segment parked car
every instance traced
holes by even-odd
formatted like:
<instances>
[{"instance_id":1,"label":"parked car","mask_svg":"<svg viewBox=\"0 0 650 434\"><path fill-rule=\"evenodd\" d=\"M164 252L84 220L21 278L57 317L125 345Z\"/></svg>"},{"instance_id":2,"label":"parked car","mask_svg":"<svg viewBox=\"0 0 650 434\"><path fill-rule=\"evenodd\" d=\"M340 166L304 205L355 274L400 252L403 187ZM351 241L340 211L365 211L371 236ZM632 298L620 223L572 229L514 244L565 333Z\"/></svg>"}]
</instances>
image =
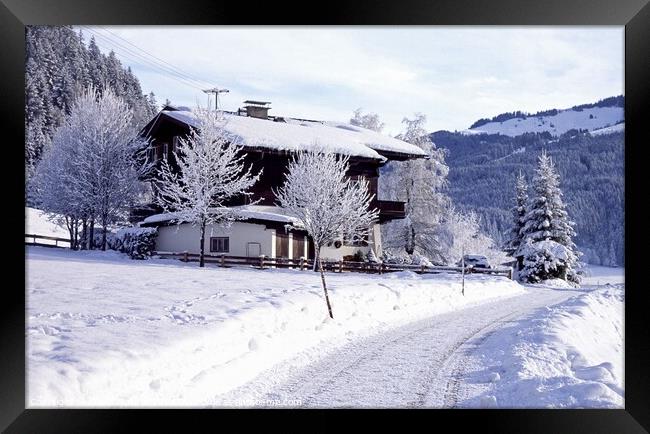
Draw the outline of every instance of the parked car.
<instances>
[{"instance_id":1,"label":"parked car","mask_svg":"<svg viewBox=\"0 0 650 434\"><path fill-rule=\"evenodd\" d=\"M492 268L492 267L486 257L481 255L464 255L464 262L466 267L481 268ZM457 266L462 266L463 262L462 260L457 262Z\"/></svg>"}]
</instances>

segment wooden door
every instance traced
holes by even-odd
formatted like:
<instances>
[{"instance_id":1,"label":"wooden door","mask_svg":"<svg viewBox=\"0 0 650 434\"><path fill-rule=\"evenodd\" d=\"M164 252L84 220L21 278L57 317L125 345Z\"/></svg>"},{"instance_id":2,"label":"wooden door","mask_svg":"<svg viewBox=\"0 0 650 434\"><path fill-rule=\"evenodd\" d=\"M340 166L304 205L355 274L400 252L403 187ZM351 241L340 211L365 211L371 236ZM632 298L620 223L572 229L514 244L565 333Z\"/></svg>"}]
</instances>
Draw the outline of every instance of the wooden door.
<instances>
[{"instance_id":1,"label":"wooden door","mask_svg":"<svg viewBox=\"0 0 650 434\"><path fill-rule=\"evenodd\" d=\"M294 233L293 236L293 257L294 259L298 259L305 256L304 247L304 235Z\"/></svg>"},{"instance_id":2,"label":"wooden door","mask_svg":"<svg viewBox=\"0 0 650 434\"><path fill-rule=\"evenodd\" d=\"M289 258L289 234L277 232L276 235L276 258Z\"/></svg>"},{"instance_id":3,"label":"wooden door","mask_svg":"<svg viewBox=\"0 0 650 434\"><path fill-rule=\"evenodd\" d=\"M315 259L315 251L314 244L311 238L309 236L308 238L308 254L307 259Z\"/></svg>"}]
</instances>

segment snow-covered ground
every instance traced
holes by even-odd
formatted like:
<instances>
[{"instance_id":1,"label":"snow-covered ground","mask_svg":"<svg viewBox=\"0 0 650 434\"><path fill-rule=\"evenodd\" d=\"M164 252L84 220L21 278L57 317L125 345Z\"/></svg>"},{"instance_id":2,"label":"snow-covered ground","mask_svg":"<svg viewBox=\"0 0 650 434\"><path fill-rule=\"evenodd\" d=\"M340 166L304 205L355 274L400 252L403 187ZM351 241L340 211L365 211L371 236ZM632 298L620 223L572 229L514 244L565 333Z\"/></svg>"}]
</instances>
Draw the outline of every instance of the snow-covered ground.
<instances>
[{"instance_id":1,"label":"snow-covered ground","mask_svg":"<svg viewBox=\"0 0 650 434\"><path fill-rule=\"evenodd\" d=\"M458 391L453 405L458 407L519 408L622 408L624 403L624 288L622 284L612 284L608 283L555 306L541 308L524 318L496 331L485 339L475 343L475 348L467 354L458 373Z\"/></svg>"},{"instance_id":2,"label":"snow-covered ground","mask_svg":"<svg viewBox=\"0 0 650 434\"><path fill-rule=\"evenodd\" d=\"M625 124L626 123L622 122L621 123L607 127L601 128L594 130L590 131L590 134L595 135L608 134L616 132L621 132L625 130Z\"/></svg>"},{"instance_id":3,"label":"snow-covered ground","mask_svg":"<svg viewBox=\"0 0 650 434\"><path fill-rule=\"evenodd\" d=\"M69 231L63 226L61 226L49 220L44 212L35 208L25 207L25 234L32 234L64 238L69 238ZM44 242L46 240L37 240L40 242Z\"/></svg>"},{"instance_id":4,"label":"snow-covered ground","mask_svg":"<svg viewBox=\"0 0 650 434\"><path fill-rule=\"evenodd\" d=\"M615 126L611 131L604 129L615 125L624 120L624 107L593 107L578 111L570 109L566 110L561 110L554 116L529 116L525 118L515 118L502 122L490 122L475 128L466 130L465 134L477 133L498 134L510 136L516 136L530 132L542 132L547 131L553 135L560 135L571 129L601 130L595 134L617 131L624 127Z\"/></svg>"},{"instance_id":5,"label":"snow-covered ground","mask_svg":"<svg viewBox=\"0 0 650 434\"><path fill-rule=\"evenodd\" d=\"M515 318L538 307L557 303L574 295L575 291L542 289L503 299L496 300L459 310L433 316L371 336L353 340L343 347L334 350L324 358L307 364L300 358L291 359L264 372L246 385L218 398L215 403L221 405L242 402L265 407L280 405L290 407L363 407L384 408L425 407L436 408L453 406L457 388L454 379L458 363L462 361L471 341L479 340L492 330L500 327L511 318Z\"/></svg>"},{"instance_id":6,"label":"snow-covered ground","mask_svg":"<svg viewBox=\"0 0 650 434\"><path fill-rule=\"evenodd\" d=\"M587 274L583 279L581 283L582 287L589 286L597 286L609 284L624 284L624 279L625 269L621 267L613 267L593 265L588 266Z\"/></svg>"},{"instance_id":7,"label":"snow-covered ground","mask_svg":"<svg viewBox=\"0 0 650 434\"><path fill-rule=\"evenodd\" d=\"M379 334L408 323L496 299L508 298L527 293L522 286L505 278L471 275L465 279L465 296L461 295L461 283L458 274L420 275L409 272L376 275L328 273L327 278L335 319L328 319L318 274L309 271L210 267L200 270L197 265L159 259L134 261L114 252L55 250L29 246L26 260L27 348L27 406L32 407L72 406L78 407L191 406L227 405L219 397L249 382L262 372L291 358L306 365L322 358L349 342Z\"/></svg>"}]
</instances>

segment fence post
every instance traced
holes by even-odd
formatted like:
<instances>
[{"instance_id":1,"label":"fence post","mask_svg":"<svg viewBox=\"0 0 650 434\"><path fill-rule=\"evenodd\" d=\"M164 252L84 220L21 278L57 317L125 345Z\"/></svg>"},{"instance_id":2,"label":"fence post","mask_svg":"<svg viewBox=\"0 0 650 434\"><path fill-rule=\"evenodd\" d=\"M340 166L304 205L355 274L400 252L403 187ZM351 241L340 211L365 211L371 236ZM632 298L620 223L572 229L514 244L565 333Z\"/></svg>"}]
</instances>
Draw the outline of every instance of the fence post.
<instances>
[{"instance_id":1,"label":"fence post","mask_svg":"<svg viewBox=\"0 0 650 434\"><path fill-rule=\"evenodd\" d=\"M181 259L185 262L188 262L189 260L188 255L188 251L184 251L183 255L183 259Z\"/></svg>"},{"instance_id":2,"label":"fence post","mask_svg":"<svg viewBox=\"0 0 650 434\"><path fill-rule=\"evenodd\" d=\"M225 256L226 255L222 254L220 260L220 265L221 267L225 267Z\"/></svg>"},{"instance_id":3,"label":"fence post","mask_svg":"<svg viewBox=\"0 0 650 434\"><path fill-rule=\"evenodd\" d=\"M305 258L304 257L300 257L300 270L303 271L304 269Z\"/></svg>"},{"instance_id":4,"label":"fence post","mask_svg":"<svg viewBox=\"0 0 650 434\"><path fill-rule=\"evenodd\" d=\"M260 255L260 268L263 269L264 269L264 257L265 257L264 255Z\"/></svg>"},{"instance_id":5,"label":"fence post","mask_svg":"<svg viewBox=\"0 0 650 434\"><path fill-rule=\"evenodd\" d=\"M423 264L421 264L421 274L424 274L425 270L425 265Z\"/></svg>"},{"instance_id":6,"label":"fence post","mask_svg":"<svg viewBox=\"0 0 650 434\"><path fill-rule=\"evenodd\" d=\"M341 273L342 272L343 262L341 259L339 262L339 273Z\"/></svg>"}]
</instances>

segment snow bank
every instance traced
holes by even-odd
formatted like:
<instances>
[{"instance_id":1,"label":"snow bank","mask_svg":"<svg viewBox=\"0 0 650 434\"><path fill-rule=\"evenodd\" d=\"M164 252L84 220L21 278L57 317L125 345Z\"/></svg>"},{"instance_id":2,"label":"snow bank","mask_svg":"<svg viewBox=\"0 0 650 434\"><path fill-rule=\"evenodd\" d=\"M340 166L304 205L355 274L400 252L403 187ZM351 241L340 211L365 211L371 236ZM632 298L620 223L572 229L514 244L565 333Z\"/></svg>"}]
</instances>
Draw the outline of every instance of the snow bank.
<instances>
[{"instance_id":1,"label":"snow bank","mask_svg":"<svg viewBox=\"0 0 650 434\"><path fill-rule=\"evenodd\" d=\"M592 408L596 407L619 408L624 407L624 346L623 342L624 288L620 285L602 288L581 295L555 306L546 308L508 328L501 329L488 338L473 357L480 361L481 368L469 376L469 382L482 382L488 384L480 394L461 403L462 407L479 407L489 404L493 407L506 408ZM491 376L496 379L492 381L486 380Z\"/></svg>"},{"instance_id":2,"label":"snow bank","mask_svg":"<svg viewBox=\"0 0 650 434\"><path fill-rule=\"evenodd\" d=\"M244 384L283 360L303 355L306 364L360 336L367 336L432 315L450 311L492 299L525 293L523 286L505 278L476 275L465 276L465 297L461 295L460 277L456 274L420 275L408 272L377 275L327 273L327 279L335 320L328 319L318 274L311 271L205 267L168 260L131 261L117 252L59 251L36 247L27 249L27 406L127 407L132 406L237 406L220 400L219 396Z\"/></svg>"},{"instance_id":3,"label":"snow bank","mask_svg":"<svg viewBox=\"0 0 650 434\"><path fill-rule=\"evenodd\" d=\"M625 279L625 269L622 267L613 267L592 265L588 265L587 271L581 282L582 286L600 285L613 284L611 285L619 284L623 284Z\"/></svg>"}]
</instances>

